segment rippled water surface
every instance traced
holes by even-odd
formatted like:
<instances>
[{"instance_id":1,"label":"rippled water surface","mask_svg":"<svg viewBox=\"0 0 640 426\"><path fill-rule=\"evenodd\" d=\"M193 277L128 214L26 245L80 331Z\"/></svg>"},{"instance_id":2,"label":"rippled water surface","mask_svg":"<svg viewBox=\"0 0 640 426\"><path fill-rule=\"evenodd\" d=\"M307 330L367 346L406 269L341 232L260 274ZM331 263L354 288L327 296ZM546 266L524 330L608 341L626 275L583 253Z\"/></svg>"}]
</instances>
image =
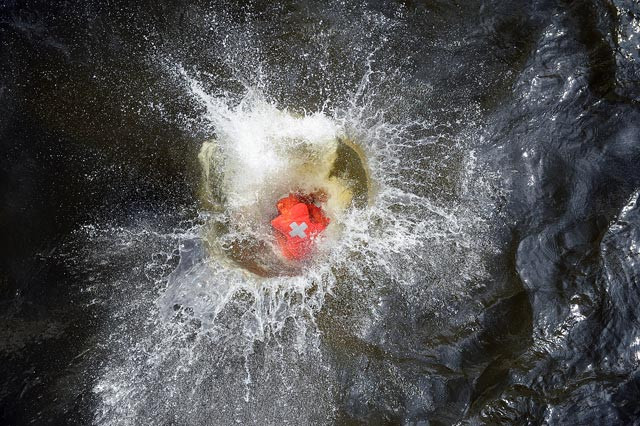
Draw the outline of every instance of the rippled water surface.
<instances>
[{"instance_id":1,"label":"rippled water surface","mask_svg":"<svg viewBox=\"0 0 640 426\"><path fill-rule=\"evenodd\" d=\"M640 5L635 0L495 1L168 2L5 1L0 6L0 318L0 419L2 424L193 425L228 424L638 424L640 417ZM275 202L290 191L327 191L326 211L332 220L310 260L289 263L280 257L269 223L277 214Z\"/></svg>"}]
</instances>

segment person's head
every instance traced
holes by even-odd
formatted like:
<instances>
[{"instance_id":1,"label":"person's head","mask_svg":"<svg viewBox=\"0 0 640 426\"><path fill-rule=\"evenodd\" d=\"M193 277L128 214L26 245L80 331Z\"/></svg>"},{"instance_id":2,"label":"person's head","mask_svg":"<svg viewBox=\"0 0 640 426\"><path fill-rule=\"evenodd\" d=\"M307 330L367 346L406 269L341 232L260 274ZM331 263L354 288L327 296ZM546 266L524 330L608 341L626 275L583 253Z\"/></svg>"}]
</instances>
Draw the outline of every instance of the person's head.
<instances>
[{"instance_id":1,"label":"person's head","mask_svg":"<svg viewBox=\"0 0 640 426\"><path fill-rule=\"evenodd\" d=\"M303 202L307 204L321 203L325 203L328 199L327 193L323 189L318 189L310 193L303 193L299 192L295 195L301 200L299 201Z\"/></svg>"}]
</instances>

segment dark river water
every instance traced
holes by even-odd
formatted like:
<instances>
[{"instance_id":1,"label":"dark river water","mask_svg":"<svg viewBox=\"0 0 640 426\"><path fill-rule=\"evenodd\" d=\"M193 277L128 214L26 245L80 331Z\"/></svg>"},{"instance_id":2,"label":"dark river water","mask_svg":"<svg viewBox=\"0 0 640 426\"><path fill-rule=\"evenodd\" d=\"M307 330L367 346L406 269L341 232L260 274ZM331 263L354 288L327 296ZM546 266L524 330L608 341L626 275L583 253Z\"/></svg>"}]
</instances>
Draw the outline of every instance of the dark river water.
<instances>
[{"instance_id":1,"label":"dark river water","mask_svg":"<svg viewBox=\"0 0 640 426\"><path fill-rule=\"evenodd\" d=\"M640 424L640 8L638 0L368 1L5 1L0 2L0 424L195 425L231 424L584 425ZM306 185L327 189L332 222L313 259L294 265L275 262L270 224L279 195Z\"/></svg>"}]
</instances>

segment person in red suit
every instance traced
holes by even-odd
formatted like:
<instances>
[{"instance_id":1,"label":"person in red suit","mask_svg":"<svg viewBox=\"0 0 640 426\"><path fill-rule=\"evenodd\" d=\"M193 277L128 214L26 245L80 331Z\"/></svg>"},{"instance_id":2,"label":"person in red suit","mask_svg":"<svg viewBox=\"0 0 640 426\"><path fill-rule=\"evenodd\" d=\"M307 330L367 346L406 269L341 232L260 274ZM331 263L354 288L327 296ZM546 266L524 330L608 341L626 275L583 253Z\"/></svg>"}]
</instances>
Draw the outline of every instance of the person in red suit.
<instances>
[{"instance_id":1,"label":"person in red suit","mask_svg":"<svg viewBox=\"0 0 640 426\"><path fill-rule=\"evenodd\" d=\"M321 192L308 195L292 194L279 200L277 204L277 208L280 214L271 221L280 248L284 257L291 260L303 260L312 253L314 239L327 227L330 222L320 207L316 206L315 202L326 201L326 195Z\"/></svg>"}]
</instances>

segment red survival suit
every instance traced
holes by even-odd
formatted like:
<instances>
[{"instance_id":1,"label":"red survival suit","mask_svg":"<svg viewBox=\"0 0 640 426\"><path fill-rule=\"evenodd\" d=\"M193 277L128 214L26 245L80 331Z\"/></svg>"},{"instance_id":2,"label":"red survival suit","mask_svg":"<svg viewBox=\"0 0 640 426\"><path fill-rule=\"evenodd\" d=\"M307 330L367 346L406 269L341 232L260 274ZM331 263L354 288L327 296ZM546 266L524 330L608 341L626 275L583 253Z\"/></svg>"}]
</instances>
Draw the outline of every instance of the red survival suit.
<instances>
[{"instance_id":1,"label":"red survival suit","mask_svg":"<svg viewBox=\"0 0 640 426\"><path fill-rule=\"evenodd\" d=\"M324 214L321 208L309 201L305 200L306 197L290 194L289 196L278 201L277 206L280 215L271 221L272 226L276 229L276 237L279 245L284 256L289 259L301 260L308 256L312 249L313 241L319 233L325 229L330 221Z\"/></svg>"}]
</instances>

